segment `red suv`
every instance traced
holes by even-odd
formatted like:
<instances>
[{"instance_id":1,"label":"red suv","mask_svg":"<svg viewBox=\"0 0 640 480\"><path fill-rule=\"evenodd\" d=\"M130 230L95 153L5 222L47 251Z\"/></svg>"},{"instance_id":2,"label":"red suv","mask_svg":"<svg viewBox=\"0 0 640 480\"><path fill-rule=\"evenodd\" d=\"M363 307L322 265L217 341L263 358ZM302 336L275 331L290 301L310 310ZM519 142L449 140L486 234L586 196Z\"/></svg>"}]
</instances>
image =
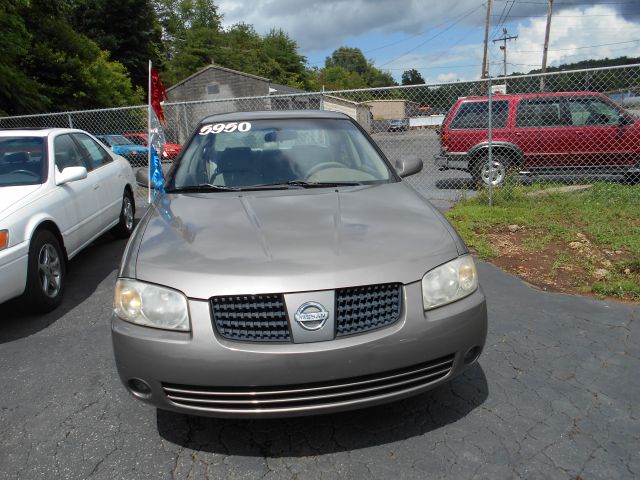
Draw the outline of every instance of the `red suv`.
<instances>
[{"instance_id":1,"label":"red suv","mask_svg":"<svg viewBox=\"0 0 640 480\"><path fill-rule=\"evenodd\" d=\"M440 130L441 154L436 156L436 164L441 170L456 169L468 171L477 185L501 185L510 169L531 174L566 173L612 173L625 174L631 181L640 178L640 120L600 93L586 92L549 93L497 95L492 98L491 114L493 170L488 163L488 143L489 103L487 97L460 98L447 115Z\"/></svg>"}]
</instances>

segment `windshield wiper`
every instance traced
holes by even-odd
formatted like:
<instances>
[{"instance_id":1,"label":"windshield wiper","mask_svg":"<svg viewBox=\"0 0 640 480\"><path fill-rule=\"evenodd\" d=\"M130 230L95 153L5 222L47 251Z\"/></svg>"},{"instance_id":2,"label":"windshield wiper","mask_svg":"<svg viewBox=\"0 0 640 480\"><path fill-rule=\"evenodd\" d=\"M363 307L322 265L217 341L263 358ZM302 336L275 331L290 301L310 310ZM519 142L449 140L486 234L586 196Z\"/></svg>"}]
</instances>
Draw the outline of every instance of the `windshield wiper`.
<instances>
[{"instance_id":1,"label":"windshield wiper","mask_svg":"<svg viewBox=\"0 0 640 480\"><path fill-rule=\"evenodd\" d=\"M194 192L203 192L226 191L238 191L242 188L219 185L208 184L204 184L194 185L188 186L176 187L167 190L167 193Z\"/></svg>"},{"instance_id":2,"label":"windshield wiper","mask_svg":"<svg viewBox=\"0 0 640 480\"><path fill-rule=\"evenodd\" d=\"M269 184L265 184L257 185L250 187L245 188L251 188L255 187L259 188L280 187L286 187L290 186L294 187L311 188L323 188L345 186L356 186L362 184L358 182L311 182L300 180L292 180L286 182Z\"/></svg>"}]
</instances>

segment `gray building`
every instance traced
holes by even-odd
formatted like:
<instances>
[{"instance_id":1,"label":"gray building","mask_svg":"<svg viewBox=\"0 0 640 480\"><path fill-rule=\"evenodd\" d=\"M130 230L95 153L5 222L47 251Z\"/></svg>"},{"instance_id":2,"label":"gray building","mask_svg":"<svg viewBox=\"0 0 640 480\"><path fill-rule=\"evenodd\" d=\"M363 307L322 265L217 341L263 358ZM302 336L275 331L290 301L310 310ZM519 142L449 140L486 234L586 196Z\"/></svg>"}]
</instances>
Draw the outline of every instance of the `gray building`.
<instances>
[{"instance_id":1,"label":"gray building","mask_svg":"<svg viewBox=\"0 0 640 480\"><path fill-rule=\"evenodd\" d=\"M170 102L205 101L217 100L242 97L261 96L269 95L270 89L270 80L266 78L249 74L212 64L195 73L167 89L167 95Z\"/></svg>"},{"instance_id":2,"label":"gray building","mask_svg":"<svg viewBox=\"0 0 640 480\"><path fill-rule=\"evenodd\" d=\"M168 137L177 139L180 143L185 142L194 126L204 117L215 114L238 111L271 109L269 99L237 100L242 97L256 97L263 96L267 97L270 93L270 80L266 78L211 64L167 89L167 95L169 103L192 102L188 105L176 105L166 109L169 128Z\"/></svg>"}]
</instances>

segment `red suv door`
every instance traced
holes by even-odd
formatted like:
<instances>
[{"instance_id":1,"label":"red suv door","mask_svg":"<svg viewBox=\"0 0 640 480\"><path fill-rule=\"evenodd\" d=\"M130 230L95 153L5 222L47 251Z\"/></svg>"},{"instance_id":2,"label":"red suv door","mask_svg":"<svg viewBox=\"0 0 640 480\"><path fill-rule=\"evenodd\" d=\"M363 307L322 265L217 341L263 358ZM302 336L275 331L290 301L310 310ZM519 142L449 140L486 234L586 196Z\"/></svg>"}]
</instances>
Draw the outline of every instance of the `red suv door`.
<instances>
[{"instance_id":1,"label":"red suv door","mask_svg":"<svg viewBox=\"0 0 640 480\"><path fill-rule=\"evenodd\" d=\"M516 127L514 131L514 143L519 146L523 153L525 169L560 167L568 164L571 156L571 146L574 133L570 129L566 112L563 108L562 96L545 96L523 98L519 100L516 117Z\"/></svg>"},{"instance_id":2,"label":"red suv door","mask_svg":"<svg viewBox=\"0 0 640 480\"><path fill-rule=\"evenodd\" d=\"M639 133L633 117L604 97L597 95L581 95L573 97L565 97L566 104L570 115L572 138L571 150L575 153L571 160L571 165L584 167L597 166L635 165L640 145Z\"/></svg>"}]
</instances>

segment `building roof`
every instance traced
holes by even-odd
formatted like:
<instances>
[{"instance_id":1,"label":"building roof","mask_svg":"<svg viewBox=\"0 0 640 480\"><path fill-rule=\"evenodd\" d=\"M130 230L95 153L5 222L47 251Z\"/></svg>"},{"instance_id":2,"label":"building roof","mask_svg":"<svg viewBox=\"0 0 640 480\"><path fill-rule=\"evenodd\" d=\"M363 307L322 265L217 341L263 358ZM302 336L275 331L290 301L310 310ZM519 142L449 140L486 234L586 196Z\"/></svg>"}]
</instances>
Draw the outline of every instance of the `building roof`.
<instances>
[{"instance_id":1,"label":"building roof","mask_svg":"<svg viewBox=\"0 0 640 480\"><path fill-rule=\"evenodd\" d=\"M381 99L377 100L368 100L363 102L361 102L366 104L379 103L387 103L402 102L410 104L414 104L419 105L417 104L419 103L404 99Z\"/></svg>"},{"instance_id":2,"label":"building roof","mask_svg":"<svg viewBox=\"0 0 640 480\"><path fill-rule=\"evenodd\" d=\"M231 69L217 65L211 64L198 71L186 78L166 89L168 92L172 90L207 71L211 69L217 70L244 76L247 77L266 82L270 82L270 79L262 77Z\"/></svg>"},{"instance_id":3,"label":"building roof","mask_svg":"<svg viewBox=\"0 0 640 480\"><path fill-rule=\"evenodd\" d=\"M296 88L285 85L280 84L270 83L270 93L272 93L277 92L275 93L285 94L306 93L306 91L301 89ZM273 89L274 92L272 92Z\"/></svg>"},{"instance_id":4,"label":"building roof","mask_svg":"<svg viewBox=\"0 0 640 480\"><path fill-rule=\"evenodd\" d=\"M362 106L368 108L371 106L366 103L368 102L358 102L340 97L339 96L329 95L324 95L325 102L327 99L330 103L332 101L330 100L335 100L339 102L349 104L355 106Z\"/></svg>"}]
</instances>

